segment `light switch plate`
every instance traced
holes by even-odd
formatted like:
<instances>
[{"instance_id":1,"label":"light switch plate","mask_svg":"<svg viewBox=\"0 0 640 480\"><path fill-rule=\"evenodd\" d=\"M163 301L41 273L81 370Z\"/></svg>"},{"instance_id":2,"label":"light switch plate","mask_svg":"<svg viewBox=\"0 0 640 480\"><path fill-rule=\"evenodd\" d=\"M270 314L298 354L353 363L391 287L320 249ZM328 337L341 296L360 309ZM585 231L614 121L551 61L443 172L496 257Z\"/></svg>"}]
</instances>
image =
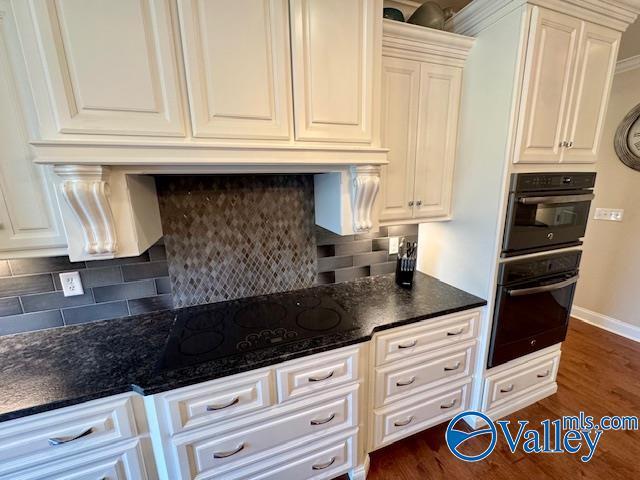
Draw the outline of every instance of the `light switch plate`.
<instances>
[{"instance_id":1,"label":"light switch plate","mask_svg":"<svg viewBox=\"0 0 640 480\"><path fill-rule=\"evenodd\" d=\"M594 219L599 220L614 221L621 222L623 219L624 210L622 209L598 208L596 208L595 212Z\"/></svg>"},{"instance_id":2,"label":"light switch plate","mask_svg":"<svg viewBox=\"0 0 640 480\"><path fill-rule=\"evenodd\" d=\"M78 272L65 272L59 274L60 279L63 290L63 294L65 297L72 296L83 295L84 293L81 278Z\"/></svg>"},{"instance_id":3,"label":"light switch plate","mask_svg":"<svg viewBox=\"0 0 640 480\"><path fill-rule=\"evenodd\" d=\"M395 254L397 254L399 250L399 237L395 236L397 237L389 237L389 253L390 255Z\"/></svg>"}]
</instances>

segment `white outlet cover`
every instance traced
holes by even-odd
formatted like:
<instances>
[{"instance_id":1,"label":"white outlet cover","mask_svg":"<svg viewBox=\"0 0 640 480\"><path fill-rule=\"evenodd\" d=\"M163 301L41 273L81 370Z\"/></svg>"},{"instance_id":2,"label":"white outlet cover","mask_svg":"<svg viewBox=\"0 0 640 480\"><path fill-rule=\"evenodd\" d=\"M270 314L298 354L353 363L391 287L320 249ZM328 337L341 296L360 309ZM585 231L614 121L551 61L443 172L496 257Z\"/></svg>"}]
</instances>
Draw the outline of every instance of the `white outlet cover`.
<instances>
[{"instance_id":1,"label":"white outlet cover","mask_svg":"<svg viewBox=\"0 0 640 480\"><path fill-rule=\"evenodd\" d=\"M390 237L389 240L389 253L390 255L397 254L399 250L399 237L395 236L397 237Z\"/></svg>"},{"instance_id":2,"label":"white outlet cover","mask_svg":"<svg viewBox=\"0 0 640 480\"><path fill-rule=\"evenodd\" d=\"M63 295L66 297L72 296L83 295L84 293L81 278L79 272L68 272L60 273L59 276L63 290Z\"/></svg>"},{"instance_id":3,"label":"white outlet cover","mask_svg":"<svg viewBox=\"0 0 640 480\"><path fill-rule=\"evenodd\" d=\"M594 218L596 220L600 220L621 222L623 220L624 210L622 209L600 208L596 208Z\"/></svg>"}]
</instances>

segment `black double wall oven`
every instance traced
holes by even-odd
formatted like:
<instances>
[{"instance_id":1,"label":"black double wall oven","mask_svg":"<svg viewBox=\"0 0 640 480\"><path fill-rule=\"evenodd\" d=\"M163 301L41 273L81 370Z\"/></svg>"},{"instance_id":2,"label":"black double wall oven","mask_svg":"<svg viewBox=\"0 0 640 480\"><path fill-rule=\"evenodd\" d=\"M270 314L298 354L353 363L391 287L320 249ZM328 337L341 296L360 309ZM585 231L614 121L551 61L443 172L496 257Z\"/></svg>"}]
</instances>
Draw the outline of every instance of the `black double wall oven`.
<instances>
[{"instance_id":1,"label":"black double wall oven","mask_svg":"<svg viewBox=\"0 0 640 480\"><path fill-rule=\"evenodd\" d=\"M576 284L579 277L580 250L567 248L580 246L586 229L595 180L595 173L529 173L512 175L502 251L503 262L499 265L495 308L487 367L491 368L563 341L566 335ZM543 254L527 255L547 251Z\"/></svg>"}]
</instances>

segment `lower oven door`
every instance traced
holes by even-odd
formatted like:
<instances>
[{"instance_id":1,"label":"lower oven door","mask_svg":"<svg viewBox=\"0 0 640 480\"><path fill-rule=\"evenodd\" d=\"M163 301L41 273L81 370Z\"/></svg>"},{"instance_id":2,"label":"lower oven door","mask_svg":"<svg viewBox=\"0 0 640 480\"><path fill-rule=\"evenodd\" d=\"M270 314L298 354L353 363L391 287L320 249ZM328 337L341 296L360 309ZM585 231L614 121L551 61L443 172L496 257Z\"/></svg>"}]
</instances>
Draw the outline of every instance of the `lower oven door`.
<instances>
[{"instance_id":1,"label":"lower oven door","mask_svg":"<svg viewBox=\"0 0 640 480\"><path fill-rule=\"evenodd\" d=\"M545 279L519 283L512 286L499 286L497 295L488 362L488 368L494 367L514 359L558 343L565 339L578 273L577 271Z\"/></svg>"},{"instance_id":2,"label":"lower oven door","mask_svg":"<svg viewBox=\"0 0 640 480\"><path fill-rule=\"evenodd\" d=\"M576 244L584 236L586 228L591 201L595 196L589 191L582 191L571 194L538 196L511 193L503 247L503 252L507 254L514 252L531 251L540 251L564 245Z\"/></svg>"}]
</instances>

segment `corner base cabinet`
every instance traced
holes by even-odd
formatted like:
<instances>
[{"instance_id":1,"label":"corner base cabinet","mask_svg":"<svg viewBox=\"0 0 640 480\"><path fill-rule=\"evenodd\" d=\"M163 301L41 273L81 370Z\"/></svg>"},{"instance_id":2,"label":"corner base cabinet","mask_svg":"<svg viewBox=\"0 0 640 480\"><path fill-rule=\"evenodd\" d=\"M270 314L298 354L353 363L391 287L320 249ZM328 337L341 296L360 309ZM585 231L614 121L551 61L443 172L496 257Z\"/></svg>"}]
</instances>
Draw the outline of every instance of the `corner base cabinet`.
<instances>
[{"instance_id":1,"label":"corner base cabinet","mask_svg":"<svg viewBox=\"0 0 640 480\"><path fill-rule=\"evenodd\" d=\"M452 34L396 22L384 21L381 108L381 142L384 147L389 148L388 165L382 167L380 202L380 220L382 224L415 223L432 220L448 220L451 215L451 200L464 60L473 43L473 39Z\"/></svg>"}]
</instances>

